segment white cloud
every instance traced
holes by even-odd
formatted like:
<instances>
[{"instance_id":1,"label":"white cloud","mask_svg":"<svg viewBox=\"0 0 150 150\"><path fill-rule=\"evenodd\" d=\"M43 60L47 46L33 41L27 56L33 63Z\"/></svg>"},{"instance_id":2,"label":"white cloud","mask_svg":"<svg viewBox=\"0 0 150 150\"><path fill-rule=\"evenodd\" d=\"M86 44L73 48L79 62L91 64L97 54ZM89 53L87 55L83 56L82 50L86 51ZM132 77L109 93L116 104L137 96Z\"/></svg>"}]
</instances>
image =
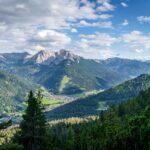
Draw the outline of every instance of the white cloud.
<instances>
[{"instance_id":1,"label":"white cloud","mask_svg":"<svg viewBox=\"0 0 150 150\"><path fill-rule=\"evenodd\" d=\"M140 50L138 49L142 49L149 50L150 48L150 36L148 35L144 35L142 32L138 31L132 31L132 32L122 35L121 40L126 44L133 50L137 51L137 49Z\"/></svg>"},{"instance_id":2,"label":"white cloud","mask_svg":"<svg viewBox=\"0 0 150 150\"><path fill-rule=\"evenodd\" d=\"M95 8L97 8L97 2L91 2L88 0L29 0L25 1L15 0L6 0L4 1L0 0L0 42L1 50L9 52L12 51L18 51L29 50L34 47L43 48L51 45L52 46L56 45L56 43L60 45L60 46L64 46L68 44L71 40L65 32L67 30L71 32L78 32L78 28L83 27L79 25L79 21L83 20L87 20L86 27L112 28L112 23L109 19L113 17L111 14L103 13L103 11L110 11L114 10L114 6L107 0L105 2L99 1L98 6L102 6L106 9L101 12ZM43 36L37 34L44 31ZM49 37L52 36L54 37Z\"/></svg>"},{"instance_id":3,"label":"white cloud","mask_svg":"<svg viewBox=\"0 0 150 150\"><path fill-rule=\"evenodd\" d=\"M55 29L64 27L68 27L69 22L73 22L78 20L79 19L96 19L99 17L98 16L94 8L93 3L88 2L90 1L85 1L83 6L79 5L81 4L80 0L57 0L53 1L47 0L40 0L24 1L20 2L20 0L14 0L8 1L10 0L6 0L4 1L0 1L0 19L1 21L6 23L7 24L19 24L23 25L27 24L31 25L36 24L45 24L47 27L51 29Z\"/></svg>"},{"instance_id":4,"label":"white cloud","mask_svg":"<svg viewBox=\"0 0 150 150\"><path fill-rule=\"evenodd\" d=\"M117 44L121 45L123 51L128 51L128 53L132 53L135 52L135 56L131 56L131 58L135 57L139 59L144 58L142 59L146 59L150 58L150 57L145 57L144 55L149 52L150 46L150 37L149 35L145 35L141 32L136 30L129 33L126 33L122 35L116 37L106 33L102 33L98 32L94 34L81 34L80 36L80 40L74 43L74 47L73 48L74 52L78 54L87 58L101 58L103 59L111 57L115 57L118 53L118 51L114 52L116 51L112 48Z\"/></svg>"},{"instance_id":5,"label":"white cloud","mask_svg":"<svg viewBox=\"0 0 150 150\"><path fill-rule=\"evenodd\" d=\"M126 18L121 25L123 26L127 26L129 23L129 22Z\"/></svg>"},{"instance_id":6,"label":"white cloud","mask_svg":"<svg viewBox=\"0 0 150 150\"><path fill-rule=\"evenodd\" d=\"M0 31L2 34L5 30L6 32L7 27L5 23L0 23Z\"/></svg>"},{"instance_id":7,"label":"white cloud","mask_svg":"<svg viewBox=\"0 0 150 150\"><path fill-rule=\"evenodd\" d=\"M110 0L98 0L98 2L100 5L97 9L97 10L102 12L113 11L115 10L115 6L110 3Z\"/></svg>"},{"instance_id":8,"label":"white cloud","mask_svg":"<svg viewBox=\"0 0 150 150\"><path fill-rule=\"evenodd\" d=\"M125 8L129 7L128 6L126 3L122 2L121 1L121 5Z\"/></svg>"},{"instance_id":9,"label":"white cloud","mask_svg":"<svg viewBox=\"0 0 150 150\"><path fill-rule=\"evenodd\" d=\"M24 48L26 47L27 49L26 45L28 45L26 40L28 37L28 35L31 30L30 31L25 33L24 31L18 28L19 29L10 29L6 27L5 26L5 30L1 30L0 39L0 51L3 52L10 52L10 50L13 51L23 51L28 50Z\"/></svg>"},{"instance_id":10,"label":"white cloud","mask_svg":"<svg viewBox=\"0 0 150 150\"><path fill-rule=\"evenodd\" d=\"M148 22L150 22L150 16L140 16L138 18L137 16L137 20L141 23Z\"/></svg>"},{"instance_id":11,"label":"white cloud","mask_svg":"<svg viewBox=\"0 0 150 150\"><path fill-rule=\"evenodd\" d=\"M141 53L145 50L141 49L136 49L134 50L138 53Z\"/></svg>"},{"instance_id":12,"label":"white cloud","mask_svg":"<svg viewBox=\"0 0 150 150\"><path fill-rule=\"evenodd\" d=\"M100 33L98 32L94 34L87 34L89 35L81 34L80 37L81 39L75 43L73 48L75 53L76 53L87 58L107 58L114 55L114 53L110 50L112 45L116 42L117 42L117 38L111 36L111 35L104 33Z\"/></svg>"},{"instance_id":13,"label":"white cloud","mask_svg":"<svg viewBox=\"0 0 150 150\"><path fill-rule=\"evenodd\" d=\"M70 44L71 40L71 38L66 35L67 34L62 33L52 30L43 30L38 32L34 35L33 35L31 39L28 40L30 41L28 41L30 45L35 46L33 47L38 46L38 47L40 46L46 49L47 48L61 48L68 44Z\"/></svg>"},{"instance_id":14,"label":"white cloud","mask_svg":"<svg viewBox=\"0 0 150 150\"><path fill-rule=\"evenodd\" d=\"M113 15L107 14L101 14L97 17L100 19L105 20L109 19L113 17Z\"/></svg>"},{"instance_id":15,"label":"white cloud","mask_svg":"<svg viewBox=\"0 0 150 150\"><path fill-rule=\"evenodd\" d=\"M107 28L113 28L112 23L111 21L97 22L91 22L93 23L89 22L85 21L86 20L81 20L79 24L80 27L94 27Z\"/></svg>"},{"instance_id":16,"label":"white cloud","mask_svg":"<svg viewBox=\"0 0 150 150\"><path fill-rule=\"evenodd\" d=\"M77 33L79 31L75 28L71 28L71 32L73 33Z\"/></svg>"},{"instance_id":17,"label":"white cloud","mask_svg":"<svg viewBox=\"0 0 150 150\"><path fill-rule=\"evenodd\" d=\"M82 41L86 44L90 45L99 46L109 47L114 43L115 43L117 39L114 37L110 36L110 35L105 33L101 33L97 32L98 33L87 35L82 34L84 35L81 34L80 37L81 37L81 41Z\"/></svg>"}]
</instances>

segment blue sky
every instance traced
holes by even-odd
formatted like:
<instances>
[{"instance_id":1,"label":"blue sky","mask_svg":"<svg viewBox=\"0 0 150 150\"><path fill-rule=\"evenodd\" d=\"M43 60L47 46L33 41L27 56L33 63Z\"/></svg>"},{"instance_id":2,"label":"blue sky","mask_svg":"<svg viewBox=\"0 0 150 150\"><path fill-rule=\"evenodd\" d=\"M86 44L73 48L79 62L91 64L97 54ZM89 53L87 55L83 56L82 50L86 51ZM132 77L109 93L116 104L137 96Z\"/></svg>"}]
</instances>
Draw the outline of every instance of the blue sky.
<instances>
[{"instance_id":1,"label":"blue sky","mask_svg":"<svg viewBox=\"0 0 150 150\"><path fill-rule=\"evenodd\" d=\"M38 51L43 49L57 51L63 48L68 49L81 56L88 58L104 59L112 57L120 57L134 59L150 60L150 32L149 28L150 24L150 12L149 8L150 4L150 0L62 0L16 0L6 0L4 1L0 0L0 52L18 52L27 51L31 53L35 53Z\"/></svg>"}]
</instances>

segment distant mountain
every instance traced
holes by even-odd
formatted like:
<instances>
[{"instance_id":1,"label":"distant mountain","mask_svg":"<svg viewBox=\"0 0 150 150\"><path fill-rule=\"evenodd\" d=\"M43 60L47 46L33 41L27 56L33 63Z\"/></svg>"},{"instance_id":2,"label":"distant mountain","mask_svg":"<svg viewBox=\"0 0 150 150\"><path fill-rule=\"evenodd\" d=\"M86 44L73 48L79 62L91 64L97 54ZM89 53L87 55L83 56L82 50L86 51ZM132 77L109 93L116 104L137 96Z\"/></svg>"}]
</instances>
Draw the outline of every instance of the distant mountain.
<instances>
[{"instance_id":1,"label":"distant mountain","mask_svg":"<svg viewBox=\"0 0 150 150\"><path fill-rule=\"evenodd\" d=\"M77 61L80 57L76 55L69 51L63 49L58 52L51 51L45 50L43 50L34 55L28 59L25 60L26 63L40 64L47 65L58 64L63 61L66 60Z\"/></svg>"},{"instance_id":2,"label":"distant mountain","mask_svg":"<svg viewBox=\"0 0 150 150\"><path fill-rule=\"evenodd\" d=\"M150 73L150 62L148 61L143 61L137 60L125 59L119 58L115 57L117 58L110 58L103 61L99 61L102 63L108 67L108 68L121 74L127 77L135 77L141 75L139 74Z\"/></svg>"},{"instance_id":3,"label":"distant mountain","mask_svg":"<svg viewBox=\"0 0 150 150\"><path fill-rule=\"evenodd\" d=\"M118 75L120 74L116 72L109 69L105 65L90 59L85 59L72 53L72 52L63 49L58 52L46 51L41 51L32 56L27 53L22 53L22 55L19 53L12 54L12 58L10 59L11 54L3 54L3 55L7 62L7 64L3 65L4 64L0 64L0 68L8 71L17 75L34 80L36 83L40 84L48 89L53 92L59 94L67 94L65 95L79 94L86 91L97 90L101 90L109 88L123 81L125 77ZM9 60L14 60L12 59L16 58L13 63Z\"/></svg>"},{"instance_id":4,"label":"distant mountain","mask_svg":"<svg viewBox=\"0 0 150 150\"><path fill-rule=\"evenodd\" d=\"M108 105L113 104L120 103L134 97L138 95L140 91L149 89L150 87L150 75L144 74L136 78L125 82L113 88L107 90L98 94L81 99L77 100L65 105L55 109L47 113L48 119L57 118L75 117L91 115L100 114L100 110L104 110L108 108Z\"/></svg>"},{"instance_id":5,"label":"distant mountain","mask_svg":"<svg viewBox=\"0 0 150 150\"><path fill-rule=\"evenodd\" d=\"M26 58L30 56L30 54L26 52L22 52L24 53L4 53L0 54L0 62L2 59L3 63L9 64L13 64L23 62Z\"/></svg>"},{"instance_id":6,"label":"distant mountain","mask_svg":"<svg viewBox=\"0 0 150 150\"><path fill-rule=\"evenodd\" d=\"M54 64L49 67L50 66L43 66L41 67L39 72L35 73L34 76L35 80L40 84L49 89L55 93L60 93L69 95L72 94L77 94L81 93L85 91L95 90L106 89L111 87L116 84L121 82L123 79L119 74L106 68L105 66L92 60L91 60L80 58L76 59L67 59L57 64Z\"/></svg>"},{"instance_id":7,"label":"distant mountain","mask_svg":"<svg viewBox=\"0 0 150 150\"><path fill-rule=\"evenodd\" d=\"M22 102L24 102L25 98L30 90L33 90L39 87L38 85L30 81L14 75L8 73L3 71L0 71L0 114L10 113L15 111L22 110L23 107Z\"/></svg>"},{"instance_id":8,"label":"distant mountain","mask_svg":"<svg viewBox=\"0 0 150 150\"><path fill-rule=\"evenodd\" d=\"M48 64L52 61L53 61L55 57L55 53L51 51L48 51L44 50L42 51L41 51L29 58L25 60L25 63L42 64Z\"/></svg>"},{"instance_id":9,"label":"distant mountain","mask_svg":"<svg viewBox=\"0 0 150 150\"><path fill-rule=\"evenodd\" d=\"M0 113L9 112L22 109L23 105L21 104L24 100L25 95L29 90L34 89L38 86L43 86L51 92L55 94L66 95L80 96L87 92L95 90L97 91L102 90L107 90L94 96L88 97L82 100L78 100L57 109L62 111L63 116L69 114L80 116L80 115L93 114L99 113L99 109L107 109L107 104L113 102L118 103L136 95L141 90L143 90L149 87L149 80L148 75L143 75L133 80L124 83L118 86L115 86L125 81L144 73L150 73L150 61L141 61L125 59L117 58L113 58L105 60L98 60L86 59L82 57L78 56L67 50L63 49L57 52L45 50L39 52L33 55L26 52L20 53L6 53L0 54L0 84L1 82L0 91ZM69 111L65 109L69 109ZM57 112L55 115L57 116Z\"/></svg>"},{"instance_id":10,"label":"distant mountain","mask_svg":"<svg viewBox=\"0 0 150 150\"><path fill-rule=\"evenodd\" d=\"M98 60L86 59L82 57L78 56L67 50L63 49L57 52L47 50L43 50L33 55L31 55L25 52L23 53L10 53L0 54L0 69L16 75L30 80L31 79L36 83L40 84L56 94L64 94L69 95L76 94L80 94L84 92L95 90L105 90L114 86L128 79L130 79L144 73L150 73L150 62L144 62L135 60L131 60L118 58L113 58L105 60Z\"/></svg>"}]
</instances>

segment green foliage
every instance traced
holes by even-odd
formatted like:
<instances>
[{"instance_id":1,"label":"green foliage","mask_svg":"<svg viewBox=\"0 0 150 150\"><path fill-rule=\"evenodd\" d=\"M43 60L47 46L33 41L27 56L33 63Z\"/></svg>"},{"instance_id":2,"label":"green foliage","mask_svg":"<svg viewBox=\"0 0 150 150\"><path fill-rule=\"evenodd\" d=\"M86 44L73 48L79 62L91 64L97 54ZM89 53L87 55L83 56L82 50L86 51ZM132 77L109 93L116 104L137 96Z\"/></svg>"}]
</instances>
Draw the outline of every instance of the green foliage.
<instances>
[{"instance_id":1,"label":"green foliage","mask_svg":"<svg viewBox=\"0 0 150 150\"><path fill-rule=\"evenodd\" d=\"M26 95L31 89L35 89L38 88L38 85L31 82L30 81L20 77L9 74L6 72L4 72L0 71L0 104L0 115L5 114L11 113L13 112L22 110L25 107L22 104L22 103L25 99Z\"/></svg>"},{"instance_id":2,"label":"green foliage","mask_svg":"<svg viewBox=\"0 0 150 150\"><path fill-rule=\"evenodd\" d=\"M150 88L149 90L142 92L136 97L132 99L117 106L112 106L109 110L105 112L101 112L101 115L97 118L84 120L79 118L72 118L68 120L64 120L55 122L50 122L50 126L46 129L47 134L45 134L45 138L48 139L45 145L44 144L44 149L55 150L96 150L146 150L150 149ZM21 137L29 137L32 135L33 127L31 131L25 129L27 126L29 127L31 123L31 119L29 123L24 126L25 128L23 128L25 136L22 135ZM31 108L27 110L31 116L33 109L33 103ZM35 143L36 140L30 139L31 144ZM34 98L30 93L30 100ZM28 119L27 115L25 118ZM6 150L5 144L4 147ZM30 150L30 148L27 149Z\"/></svg>"},{"instance_id":3,"label":"green foliage","mask_svg":"<svg viewBox=\"0 0 150 150\"><path fill-rule=\"evenodd\" d=\"M59 100L55 99L57 100L53 99L50 99L44 96L43 97L41 101L42 105L47 108L54 108L59 106L67 102L65 101L67 100Z\"/></svg>"},{"instance_id":4,"label":"green foliage","mask_svg":"<svg viewBox=\"0 0 150 150\"><path fill-rule=\"evenodd\" d=\"M78 61L73 62L68 60L63 61L59 64L55 65L53 65L50 67L46 66L42 67L41 65L40 70L40 71L34 75L34 77L36 81L52 91L52 92L60 94L61 93L69 95L79 94L85 91L104 89L108 88L122 81L123 79L120 75L115 72L108 70L104 65L93 60L91 60L80 58L81 59L77 62Z\"/></svg>"},{"instance_id":5,"label":"green foliage","mask_svg":"<svg viewBox=\"0 0 150 150\"><path fill-rule=\"evenodd\" d=\"M7 144L0 146L0 150L24 150L23 146L16 144Z\"/></svg>"},{"instance_id":6,"label":"green foliage","mask_svg":"<svg viewBox=\"0 0 150 150\"><path fill-rule=\"evenodd\" d=\"M39 93L38 97L33 96L33 93L30 93L28 101L29 104L27 108L26 113L23 118L24 118L20 126L21 130L18 135L20 136L15 135L16 139L20 139L18 141L23 144L26 150L38 150L54 150L100 150L150 150L150 88L146 91L142 91L138 96L120 104L115 106L111 106L108 111L101 111L100 116L93 119L89 119L71 118L69 120L62 120L55 122L50 122L49 127L46 128L43 114L41 113L40 104L42 98ZM42 143L45 145L41 147L37 145ZM45 142L39 142L40 138ZM30 147L32 145L32 149ZM12 144L12 142L9 143Z\"/></svg>"},{"instance_id":7,"label":"green foliage","mask_svg":"<svg viewBox=\"0 0 150 150\"><path fill-rule=\"evenodd\" d=\"M33 92L30 92L28 100L28 106L24 115L23 116L23 120L20 125L20 129L21 129L20 133L18 133L18 137L17 137L20 144L22 144L26 150L42 150L44 146L45 142L46 128L46 122L44 114L42 111L42 107L41 102L42 97L40 91L37 96L36 98L33 94Z\"/></svg>"},{"instance_id":8,"label":"green foliage","mask_svg":"<svg viewBox=\"0 0 150 150\"><path fill-rule=\"evenodd\" d=\"M12 121L10 120L6 122L0 124L0 130L3 129L4 129L12 125Z\"/></svg>"},{"instance_id":9,"label":"green foliage","mask_svg":"<svg viewBox=\"0 0 150 150\"><path fill-rule=\"evenodd\" d=\"M135 98L118 106L113 106L106 112L101 113L100 117L95 120L92 120L88 122L79 122L78 124L64 123L61 122L50 127L49 136L51 145L50 149L53 148L59 150L63 149L64 150L97 150L101 149L102 150L146 150L150 149L150 94L150 90L142 92Z\"/></svg>"},{"instance_id":10,"label":"green foliage","mask_svg":"<svg viewBox=\"0 0 150 150\"><path fill-rule=\"evenodd\" d=\"M62 79L60 83L59 90L60 93L63 92L64 88L68 85L66 84L69 84L70 80L70 78L65 75Z\"/></svg>"},{"instance_id":11,"label":"green foliage","mask_svg":"<svg viewBox=\"0 0 150 150\"><path fill-rule=\"evenodd\" d=\"M62 118L75 117L79 116L81 117L91 115L99 115L101 111L101 110L105 110L109 108L107 107L113 104L119 104L138 95L140 91L149 89L150 87L150 75L145 74L131 80L125 82L115 87L99 93L95 95L88 96L84 98L79 99L68 104L66 104L49 112L47 115L49 118L50 119L58 118L58 119Z\"/></svg>"}]
</instances>

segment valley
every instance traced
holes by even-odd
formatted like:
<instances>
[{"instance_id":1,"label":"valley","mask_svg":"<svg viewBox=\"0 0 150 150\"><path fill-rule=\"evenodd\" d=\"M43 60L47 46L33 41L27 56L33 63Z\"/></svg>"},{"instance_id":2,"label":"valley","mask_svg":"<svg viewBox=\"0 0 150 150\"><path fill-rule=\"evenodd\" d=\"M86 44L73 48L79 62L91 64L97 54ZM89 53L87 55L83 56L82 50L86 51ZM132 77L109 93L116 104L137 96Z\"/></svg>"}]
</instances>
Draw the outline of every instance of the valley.
<instances>
[{"instance_id":1,"label":"valley","mask_svg":"<svg viewBox=\"0 0 150 150\"><path fill-rule=\"evenodd\" d=\"M150 87L149 80L150 76L145 74L150 73L150 64L148 61L130 60L129 59L113 58L104 60L100 60L86 59L82 57L76 55L69 51L63 49L58 52L48 51L44 50L32 55L26 52L24 53L8 53L0 54L0 71L1 69L0 78L1 85L0 90L1 90L0 103L0 113L3 119L9 118L14 115L18 118L21 115L26 107L26 101L27 95L30 90L36 91L39 89L43 92L43 97L42 104L44 105L46 113L49 119L58 119L72 117L79 117L91 115L98 115L103 110L107 110L109 107L109 105L121 103L126 100L131 98L137 95L141 90L145 90ZM131 78L135 77L135 79Z\"/></svg>"},{"instance_id":2,"label":"valley","mask_svg":"<svg viewBox=\"0 0 150 150\"><path fill-rule=\"evenodd\" d=\"M150 29L150 0L49 0L0 0L0 150L150 150Z\"/></svg>"}]
</instances>

